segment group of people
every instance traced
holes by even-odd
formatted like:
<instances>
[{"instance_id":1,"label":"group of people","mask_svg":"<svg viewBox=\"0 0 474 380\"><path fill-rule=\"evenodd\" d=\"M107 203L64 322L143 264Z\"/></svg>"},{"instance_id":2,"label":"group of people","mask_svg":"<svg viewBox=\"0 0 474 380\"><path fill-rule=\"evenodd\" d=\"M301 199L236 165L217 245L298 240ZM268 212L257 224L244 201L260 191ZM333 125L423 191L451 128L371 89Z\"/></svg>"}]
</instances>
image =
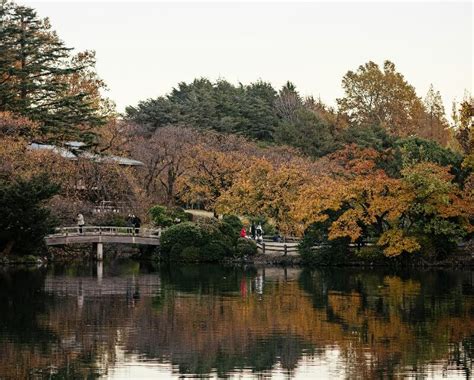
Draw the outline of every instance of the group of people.
<instances>
[{"instance_id":1,"label":"group of people","mask_svg":"<svg viewBox=\"0 0 474 380\"><path fill-rule=\"evenodd\" d=\"M250 227L250 236L247 235L247 231L245 227L246 226L242 227L240 234L240 237L252 239L259 243L263 242L263 229L260 223L256 225L252 222L251 226ZM278 230L279 229L277 229L271 239L275 242L281 242L282 238Z\"/></svg>"},{"instance_id":2,"label":"group of people","mask_svg":"<svg viewBox=\"0 0 474 380\"><path fill-rule=\"evenodd\" d=\"M127 225L130 227L134 228L136 235L137 233L138 235L141 224L141 219L137 216L133 214L129 214L127 218Z\"/></svg>"},{"instance_id":3,"label":"group of people","mask_svg":"<svg viewBox=\"0 0 474 380\"><path fill-rule=\"evenodd\" d=\"M263 240L263 229L260 223L257 226L253 221L250 227L250 236L247 235L247 230L246 232L245 226L241 228L240 237L246 238L250 238L257 241L258 242L262 242Z\"/></svg>"}]
</instances>

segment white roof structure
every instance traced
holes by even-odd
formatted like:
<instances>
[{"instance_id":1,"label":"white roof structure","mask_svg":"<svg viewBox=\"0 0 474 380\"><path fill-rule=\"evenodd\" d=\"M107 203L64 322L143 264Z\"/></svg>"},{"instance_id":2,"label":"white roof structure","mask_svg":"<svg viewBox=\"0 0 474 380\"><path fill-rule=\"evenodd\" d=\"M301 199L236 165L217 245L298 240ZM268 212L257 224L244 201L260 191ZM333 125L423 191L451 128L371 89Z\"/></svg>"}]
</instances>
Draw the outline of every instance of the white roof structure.
<instances>
[{"instance_id":1,"label":"white roof structure","mask_svg":"<svg viewBox=\"0 0 474 380\"><path fill-rule=\"evenodd\" d=\"M32 150L46 150L60 155L61 157L69 159L77 159L77 156L72 152L67 149L53 145L46 144L32 143L31 143L28 148Z\"/></svg>"},{"instance_id":2,"label":"white roof structure","mask_svg":"<svg viewBox=\"0 0 474 380\"><path fill-rule=\"evenodd\" d=\"M64 143L71 148L69 149L55 145L36 143L32 143L29 145L29 149L34 150L43 150L50 151L61 156L61 157L72 160L77 160L78 158L82 158L101 163L116 163L123 166L144 166L144 164L140 161L128 158L112 155L103 155L82 151L80 149L87 145L83 143L76 141L68 142Z\"/></svg>"},{"instance_id":3,"label":"white roof structure","mask_svg":"<svg viewBox=\"0 0 474 380\"><path fill-rule=\"evenodd\" d=\"M78 149L83 148L88 144L83 143L85 142L77 141L67 141L69 142L65 142L64 144L74 149Z\"/></svg>"}]
</instances>

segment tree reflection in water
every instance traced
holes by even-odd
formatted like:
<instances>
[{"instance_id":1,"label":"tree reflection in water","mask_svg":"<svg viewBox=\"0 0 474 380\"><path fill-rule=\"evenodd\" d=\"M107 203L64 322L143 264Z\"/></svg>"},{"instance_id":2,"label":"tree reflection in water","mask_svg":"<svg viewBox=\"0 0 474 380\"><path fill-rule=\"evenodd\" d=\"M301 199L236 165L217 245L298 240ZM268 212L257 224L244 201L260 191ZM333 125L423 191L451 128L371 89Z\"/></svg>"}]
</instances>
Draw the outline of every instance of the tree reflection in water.
<instances>
[{"instance_id":1,"label":"tree reflection in water","mask_svg":"<svg viewBox=\"0 0 474 380\"><path fill-rule=\"evenodd\" d=\"M0 270L0 378L49 377L66 378L70 377L91 378L113 373L113 369L132 360L167 363L169 372L205 375L213 373L223 376L243 371L270 375L278 366L290 375L297 373L301 363L318 363L329 368L335 376L354 378L386 378L435 372L470 376L474 347L474 294L473 273L437 271L418 272L368 271L349 269L302 271L295 269L225 267L221 266L147 267L134 262L115 262L105 266L102 278L98 280L96 270L92 265L44 270Z\"/></svg>"}]
</instances>

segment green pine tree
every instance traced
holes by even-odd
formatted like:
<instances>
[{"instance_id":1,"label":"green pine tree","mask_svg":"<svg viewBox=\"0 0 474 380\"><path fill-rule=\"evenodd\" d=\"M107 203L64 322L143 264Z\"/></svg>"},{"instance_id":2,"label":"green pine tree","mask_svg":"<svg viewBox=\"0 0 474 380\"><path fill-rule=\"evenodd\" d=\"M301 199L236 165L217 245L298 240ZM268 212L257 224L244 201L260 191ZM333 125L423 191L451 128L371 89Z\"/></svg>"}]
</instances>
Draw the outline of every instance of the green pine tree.
<instances>
[{"instance_id":1,"label":"green pine tree","mask_svg":"<svg viewBox=\"0 0 474 380\"><path fill-rule=\"evenodd\" d=\"M73 63L70 56L71 48L67 48L52 29L48 20L39 18L32 8L20 6L12 2L7 2L0 6L0 111L10 111L23 115L41 123L43 133L58 139L70 138L90 134L84 131L100 125L105 121L96 104L90 100L86 88L82 91L71 91L72 85L71 81L78 77L82 72L86 73L91 68L81 64Z\"/></svg>"}]
</instances>

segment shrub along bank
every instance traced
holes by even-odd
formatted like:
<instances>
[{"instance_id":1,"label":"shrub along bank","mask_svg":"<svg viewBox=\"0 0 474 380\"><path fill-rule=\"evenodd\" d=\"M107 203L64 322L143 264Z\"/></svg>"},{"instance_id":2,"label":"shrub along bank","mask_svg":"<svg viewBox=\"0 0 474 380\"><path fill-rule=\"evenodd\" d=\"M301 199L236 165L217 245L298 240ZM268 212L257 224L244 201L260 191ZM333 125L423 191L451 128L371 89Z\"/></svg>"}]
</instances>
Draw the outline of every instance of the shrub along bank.
<instances>
[{"instance_id":1,"label":"shrub along bank","mask_svg":"<svg viewBox=\"0 0 474 380\"><path fill-rule=\"evenodd\" d=\"M229 259L242 258L255 255L257 252L257 248L254 242L238 236L243 225L238 218L234 216L226 216L221 220L211 219L195 223L193 222L185 222L171 226L164 231L161 237L160 255L163 259L171 261L198 262L217 262Z\"/></svg>"}]
</instances>

